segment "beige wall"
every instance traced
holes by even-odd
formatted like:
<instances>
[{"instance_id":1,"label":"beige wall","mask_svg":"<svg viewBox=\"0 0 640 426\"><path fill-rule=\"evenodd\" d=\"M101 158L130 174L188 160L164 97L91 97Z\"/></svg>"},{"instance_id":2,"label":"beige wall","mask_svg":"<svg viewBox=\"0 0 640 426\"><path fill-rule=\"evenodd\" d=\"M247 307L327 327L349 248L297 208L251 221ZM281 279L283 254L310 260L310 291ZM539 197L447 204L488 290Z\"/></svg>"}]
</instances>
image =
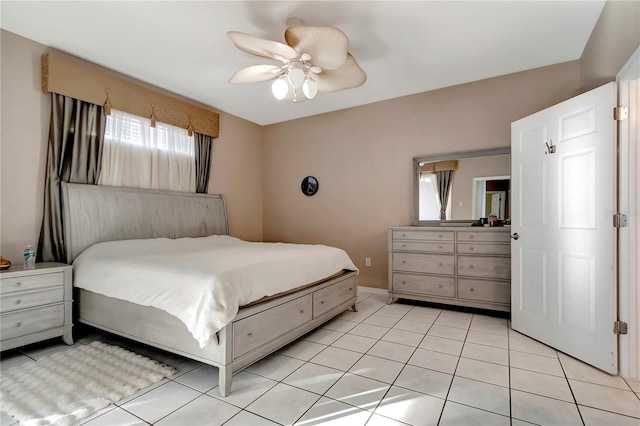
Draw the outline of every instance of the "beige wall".
<instances>
[{"instance_id":1,"label":"beige wall","mask_svg":"<svg viewBox=\"0 0 640 426\"><path fill-rule=\"evenodd\" d=\"M571 97L578 92L580 85L580 69L577 61L562 64L395 99L350 109L268 126L264 130L264 240L329 244L345 249L361 271L359 284L383 288L387 286L387 227L410 224L412 204L412 157L510 146L510 122ZM305 197L298 188L305 175L314 175L319 179L320 189L314 197ZM364 267L364 257L372 257L372 267Z\"/></svg>"},{"instance_id":2,"label":"beige wall","mask_svg":"<svg viewBox=\"0 0 640 426\"><path fill-rule=\"evenodd\" d=\"M603 84L614 80L617 74L636 49L640 48L640 1L635 0L631 1L609 0L605 5L598 21L592 33L581 58L581 84L583 91L589 90Z\"/></svg>"},{"instance_id":3,"label":"beige wall","mask_svg":"<svg viewBox=\"0 0 640 426\"><path fill-rule=\"evenodd\" d=\"M0 127L0 254L14 262L20 262L25 245L37 243L42 216L45 166L50 108L50 97L42 94L40 87L40 56L50 50L42 45L3 30L0 34L0 46L2 53L0 73L1 116ZM220 137L214 141L212 172L209 191L225 194L230 220L230 233L246 240L262 241L262 187L256 184L262 174L262 127L222 112L220 119Z\"/></svg>"}]
</instances>

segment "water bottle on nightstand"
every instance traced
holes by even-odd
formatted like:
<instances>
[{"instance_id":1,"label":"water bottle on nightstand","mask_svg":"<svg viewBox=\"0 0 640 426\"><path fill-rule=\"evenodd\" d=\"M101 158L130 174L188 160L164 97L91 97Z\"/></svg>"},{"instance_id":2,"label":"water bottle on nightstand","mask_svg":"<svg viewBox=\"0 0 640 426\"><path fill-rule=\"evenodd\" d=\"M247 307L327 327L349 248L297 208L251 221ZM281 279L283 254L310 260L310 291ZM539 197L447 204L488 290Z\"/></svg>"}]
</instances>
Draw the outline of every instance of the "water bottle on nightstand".
<instances>
[{"instance_id":1,"label":"water bottle on nightstand","mask_svg":"<svg viewBox=\"0 0 640 426\"><path fill-rule=\"evenodd\" d=\"M35 255L35 251L32 246L33 245L27 245L27 246L24 251L24 269L34 269L35 267L35 262L36 260Z\"/></svg>"}]
</instances>

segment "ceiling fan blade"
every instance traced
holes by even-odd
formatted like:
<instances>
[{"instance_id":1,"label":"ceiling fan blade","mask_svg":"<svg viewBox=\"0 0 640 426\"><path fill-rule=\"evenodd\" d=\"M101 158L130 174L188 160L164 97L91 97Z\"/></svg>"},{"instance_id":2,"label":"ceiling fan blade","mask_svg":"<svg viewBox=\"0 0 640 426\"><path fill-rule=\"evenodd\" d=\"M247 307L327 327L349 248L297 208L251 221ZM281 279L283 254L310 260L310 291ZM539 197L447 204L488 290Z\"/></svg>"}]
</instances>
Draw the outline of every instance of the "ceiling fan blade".
<instances>
[{"instance_id":1,"label":"ceiling fan blade","mask_svg":"<svg viewBox=\"0 0 640 426\"><path fill-rule=\"evenodd\" d=\"M295 25L287 28L285 32L285 39L288 45L291 46L301 54L306 53L311 55L311 63L324 69L336 69L344 65L347 60L348 37L340 30L333 27Z\"/></svg>"},{"instance_id":2,"label":"ceiling fan blade","mask_svg":"<svg viewBox=\"0 0 640 426\"><path fill-rule=\"evenodd\" d=\"M229 83L237 84L242 83L260 82L270 80L276 78L284 72L280 67L273 65L254 65L252 66L244 67L235 72L233 76L229 79Z\"/></svg>"},{"instance_id":3,"label":"ceiling fan blade","mask_svg":"<svg viewBox=\"0 0 640 426\"><path fill-rule=\"evenodd\" d=\"M317 74L312 77L316 82L318 86L318 90L324 92L331 92L343 90L360 86L365 83L367 76L365 72L360 67L354 58L351 54L347 54L347 62L340 68L333 70L328 70L324 69L321 73Z\"/></svg>"},{"instance_id":4,"label":"ceiling fan blade","mask_svg":"<svg viewBox=\"0 0 640 426\"><path fill-rule=\"evenodd\" d=\"M278 59L276 56L287 59L292 59L297 57L298 55L297 51L292 47L280 42L258 38L241 32L231 31L227 33L227 34L237 48L251 54L262 57L273 59Z\"/></svg>"}]
</instances>

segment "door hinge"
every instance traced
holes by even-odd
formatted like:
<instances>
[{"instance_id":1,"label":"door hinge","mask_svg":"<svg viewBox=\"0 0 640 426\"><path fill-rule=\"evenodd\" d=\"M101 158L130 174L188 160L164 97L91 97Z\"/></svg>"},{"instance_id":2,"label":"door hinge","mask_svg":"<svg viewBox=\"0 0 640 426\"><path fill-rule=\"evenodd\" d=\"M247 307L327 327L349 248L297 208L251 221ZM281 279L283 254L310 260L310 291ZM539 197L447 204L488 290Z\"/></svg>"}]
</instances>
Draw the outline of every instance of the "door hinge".
<instances>
[{"instance_id":1,"label":"door hinge","mask_svg":"<svg viewBox=\"0 0 640 426\"><path fill-rule=\"evenodd\" d=\"M626 335L628 332L628 324L625 322L619 321L615 321L614 323L613 330L614 334L622 335Z\"/></svg>"},{"instance_id":2,"label":"door hinge","mask_svg":"<svg viewBox=\"0 0 640 426\"><path fill-rule=\"evenodd\" d=\"M623 121L627 119L628 119L628 108L623 106L619 107L614 107L613 114L615 122L616 121Z\"/></svg>"},{"instance_id":3,"label":"door hinge","mask_svg":"<svg viewBox=\"0 0 640 426\"><path fill-rule=\"evenodd\" d=\"M628 218L626 214L619 213L615 213L613 216L613 225L615 228L619 228L626 227L628 224Z\"/></svg>"}]
</instances>

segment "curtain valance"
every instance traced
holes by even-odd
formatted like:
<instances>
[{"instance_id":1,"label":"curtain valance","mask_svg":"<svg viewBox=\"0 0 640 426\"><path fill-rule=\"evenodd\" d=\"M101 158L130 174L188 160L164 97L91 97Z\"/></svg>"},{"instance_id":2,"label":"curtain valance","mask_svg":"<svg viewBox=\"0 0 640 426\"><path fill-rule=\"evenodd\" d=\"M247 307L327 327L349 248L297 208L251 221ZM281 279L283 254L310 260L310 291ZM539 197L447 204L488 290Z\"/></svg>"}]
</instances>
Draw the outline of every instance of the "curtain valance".
<instances>
[{"instance_id":1,"label":"curtain valance","mask_svg":"<svg viewBox=\"0 0 640 426\"><path fill-rule=\"evenodd\" d=\"M119 76L116 72L60 52L51 52L43 55L41 59L42 73L41 77L43 93L53 92L98 105L104 105L107 95L105 90L109 88L109 97L110 103L113 108L143 117L149 117L153 112L157 120L175 126L186 128L191 124L193 131L216 138L219 136L219 114L206 108L195 105L158 92Z\"/></svg>"}]
</instances>

